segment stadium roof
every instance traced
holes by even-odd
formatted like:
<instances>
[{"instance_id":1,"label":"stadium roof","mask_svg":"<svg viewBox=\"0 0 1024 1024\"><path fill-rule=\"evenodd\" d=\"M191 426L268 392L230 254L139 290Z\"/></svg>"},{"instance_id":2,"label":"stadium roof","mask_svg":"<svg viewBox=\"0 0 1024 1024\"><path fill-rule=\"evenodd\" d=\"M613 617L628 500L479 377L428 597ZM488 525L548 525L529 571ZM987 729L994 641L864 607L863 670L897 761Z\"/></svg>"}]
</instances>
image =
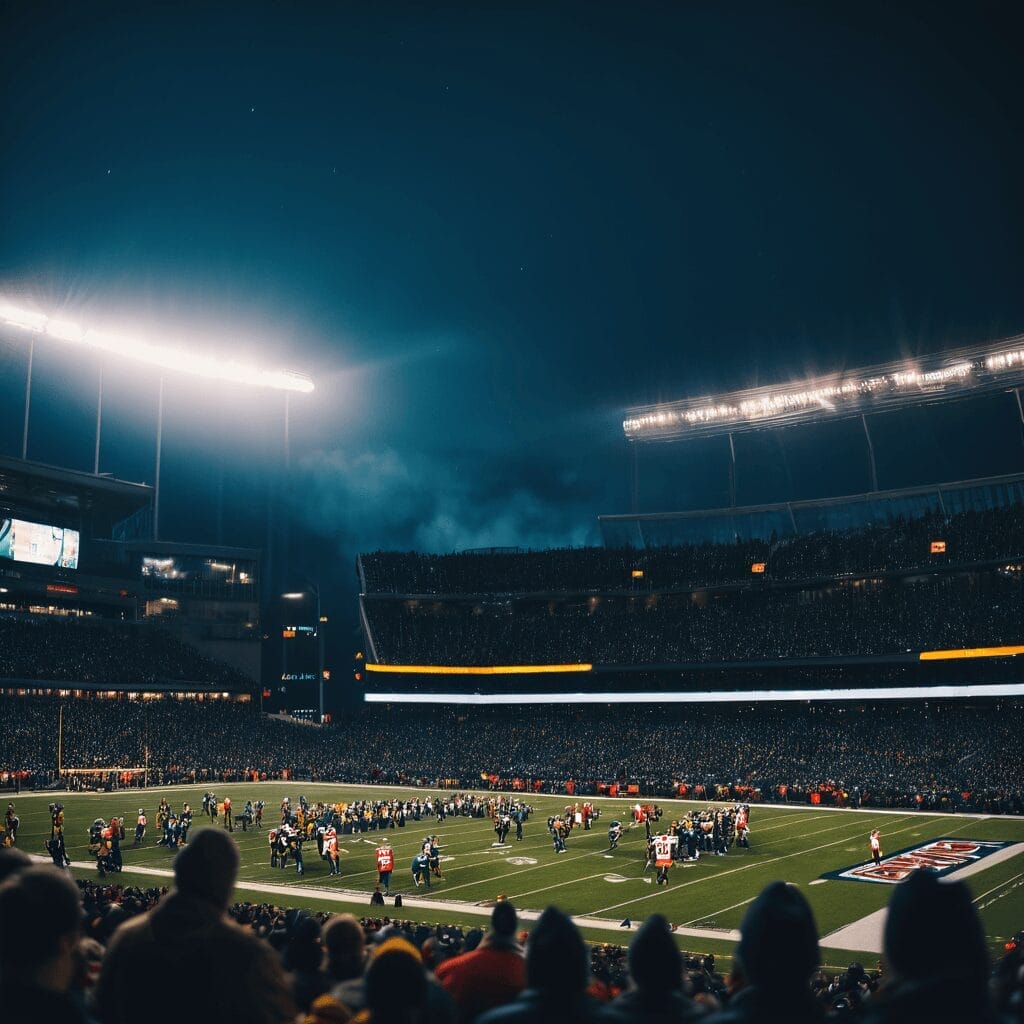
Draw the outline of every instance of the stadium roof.
<instances>
[{"instance_id":1,"label":"stadium roof","mask_svg":"<svg viewBox=\"0 0 1024 1024\"><path fill-rule=\"evenodd\" d=\"M946 515L1024 504L1024 474L1010 474L1000 476L826 498L725 508L672 512L599 515L598 519L606 547L627 546L641 548L705 542L730 543L736 540L767 539L773 535L781 537L833 529L837 530L887 523L898 517L913 519L932 512Z\"/></svg>"},{"instance_id":2,"label":"stadium roof","mask_svg":"<svg viewBox=\"0 0 1024 1024\"><path fill-rule=\"evenodd\" d=\"M133 540L124 542L124 550L149 554L154 553L165 554L169 556L216 557L225 559L246 560L258 560L262 554L260 549L215 544L145 540Z\"/></svg>"},{"instance_id":3,"label":"stadium roof","mask_svg":"<svg viewBox=\"0 0 1024 1024\"><path fill-rule=\"evenodd\" d=\"M1000 341L909 360L902 360L793 382L632 408L622 423L625 436L631 442L672 441L777 428L971 397L987 392L1015 390L1024 384L1024 334Z\"/></svg>"},{"instance_id":4,"label":"stadium roof","mask_svg":"<svg viewBox=\"0 0 1024 1024\"><path fill-rule=\"evenodd\" d=\"M0 455L0 501L4 506L46 509L51 508L63 515L83 515L100 511L102 518L121 519L151 503L153 490L149 485L118 480L112 477L56 467Z\"/></svg>"}]
</instances>

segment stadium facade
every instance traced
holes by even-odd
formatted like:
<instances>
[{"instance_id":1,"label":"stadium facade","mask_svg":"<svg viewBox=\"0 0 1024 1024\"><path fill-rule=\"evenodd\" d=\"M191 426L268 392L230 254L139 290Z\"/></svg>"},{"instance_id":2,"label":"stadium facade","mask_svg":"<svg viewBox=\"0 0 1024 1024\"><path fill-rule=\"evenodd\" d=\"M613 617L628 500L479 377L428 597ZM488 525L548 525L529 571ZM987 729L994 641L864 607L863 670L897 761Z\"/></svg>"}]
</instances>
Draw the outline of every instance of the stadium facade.
<instances>
[{"instance_id":1,"label":"stadium facade","mask_svg":"<svg viewBox=\"0 0 1024 1024\"><path fill-rule=\"evenodd\" d=\"M249 549L151 540L153 489L147 485L9 458L0 458L0 627L8 637L0 685L6 690L125 695L196 695L250 699L261 687L260 551ZM104 652L122 652L118 671L96 669ZM162 656L145 665L147 652ZM140 658L138 671L133 670L133 656Z\"/></svg>"}]
</instances>

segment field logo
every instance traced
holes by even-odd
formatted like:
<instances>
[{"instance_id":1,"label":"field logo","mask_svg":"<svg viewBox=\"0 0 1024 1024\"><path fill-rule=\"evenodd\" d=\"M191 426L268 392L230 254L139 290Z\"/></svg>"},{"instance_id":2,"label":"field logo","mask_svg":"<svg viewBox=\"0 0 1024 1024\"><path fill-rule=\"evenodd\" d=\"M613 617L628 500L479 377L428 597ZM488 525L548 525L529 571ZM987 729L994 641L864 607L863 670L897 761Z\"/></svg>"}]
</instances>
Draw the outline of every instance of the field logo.
<instances>
[{"instance_id":1,"label":"field logo","mask_svg":"<svg viewBox=\"0 0 1024 1024\"><path fill-rule=\"evenodd\" d=\"M879 865L870 862L826 874L825 878L842 879L887 884L896 884L903 881L915 870L925 870L940 877L1015 844L1009 842L968 840L956 838L944 838L904 849L882 859Z\"/></svg>"}]
</instances>

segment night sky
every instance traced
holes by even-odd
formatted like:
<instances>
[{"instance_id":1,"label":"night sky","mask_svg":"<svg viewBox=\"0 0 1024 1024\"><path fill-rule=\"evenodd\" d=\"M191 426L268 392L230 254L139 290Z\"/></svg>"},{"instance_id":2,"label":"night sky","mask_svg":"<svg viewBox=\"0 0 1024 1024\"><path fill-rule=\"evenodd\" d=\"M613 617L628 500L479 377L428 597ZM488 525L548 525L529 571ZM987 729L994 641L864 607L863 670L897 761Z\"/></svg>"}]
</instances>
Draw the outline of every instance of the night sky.
<instances>
[{"instance_id":1,"label":"night sky","mask_svg":"<svg viewBox=\"0 0 1024 1024\"><path fill-rule=\"evenodd\" d=\"M60 4L4 3L0 39L0 292L7 299L79 321L309 371L318 391L292 400L290 502L294 567L344 594L356 550L596 543L596 514L630 510L630 458L619 426L626 405L761 384L1024 332L1024 240L1021 13L1020 4L590 4L318 5ZM283 397L208 385L168 378L162 534L167 538L265 544L267 490L281 482ZM877 423L882 486L1024 469L1019 425L1009 401L991 400ZM744 438L740 443L740 500L758 501L865 490L867 470L858 425ZM29 457L91 470L97 361L54 340L37 344ZM151 482L156 375L146 369L108 367L102 470ZM641 455L641 508L651 511L727 503L726 448L720 439ZM27 336L0 329L0 452L19 455ZM222 472L226 498L220 531L213 507Z\"/></svg>"}]
</instances>

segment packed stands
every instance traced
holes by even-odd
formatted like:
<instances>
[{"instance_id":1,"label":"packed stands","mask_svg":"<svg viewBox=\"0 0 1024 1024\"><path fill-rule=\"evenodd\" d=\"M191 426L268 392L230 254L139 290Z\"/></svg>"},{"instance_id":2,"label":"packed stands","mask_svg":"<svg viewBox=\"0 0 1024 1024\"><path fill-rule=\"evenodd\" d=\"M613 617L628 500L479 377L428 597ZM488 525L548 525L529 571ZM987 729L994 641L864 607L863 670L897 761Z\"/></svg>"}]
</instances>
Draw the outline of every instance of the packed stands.
<instances>
[{"instance_id":1,"label":"packed stands","mask_svg":"<svg viewBox=\"0 0 1024 1024\"><path fill-rule=\"evenodd\" d=\"M405 600L366 598L364 604L375 653L381 662L402 665L488 665L586 662L619 665L737 662L790 658L886 655L925 650L1019 644L1024 620L1024 588L1020 571L990 571L975 573L945 573L899 579L844 580L810 588L763 588L636 595L580 595L558 599Z\"/></svg>"},{"instance_id":2,"label":"packed stands","mask_svg":"<svg viewBox=\"0 0 1024 1024\"><path fill-rule=\"evenodd\" d=\"M721 786L723 798L740 795L749 800L807 802L815 792L823 803L1015 813L1024 813L1024 792L1018 767L1024 762L1024 709L1016 705L971 706L944 704L690 706L462 708L439 706L366 706L345 714L335 725L318 728L261 715L254 706L232 702L71 700L0 696L0 734L5 737L0 771L26 771L41 785L54 777L59 708L63 706L63 765L82 769L150 765L149 784L283 775L308 779L480 787L483 772L497 789L518 785L559 792L571 778L580 792L595 792L600 783L635 783L646 793L712 795ZM89 784L108 782L105 774Z\"/></svg>"},{"instance_id":3,"label":"packed stands","mask_svg":"<svg viewBox=\"0 0 1024 1024\"><path fill-rule=\"evenodd\" d=\"M684 589L751 582L751 565L762 564L764 580L803 581L856 575L897 574L979 564L1017 562L1024 554L1024 510L1019 504L1003 508L965 511L948 517L939 512L839 529L813 530L799 535L716 542L677 543L658 547L598 547L536 551L489 551L442 555L378 552L361 556L360 563L366 594L432 595L582 592L589 593ZM930 547L935 540L943 541L944 551L934 553Z\"/></svg>"},{"instance_id":4,"label":"packed stands","mask_svg":"<svg viewBox=\"0 0 1024 1024\"><path fill-rule=\"evenodd\" d=\"M122 623L90 617L40 615L2 614L0 618L0 680L36 680L52 682L105 684L111 687L137 687L170 682L211 684L234 690L251 690L251 680L228 666L204 656L193 648L148 623Z\"/></svg>"},{"instance_id":5,"label":"packed stands","mask_svg":"<svg viewBox=\"0 0 1024 1024\"><path fill-rule=\"evenodd\" d=\"M1018 1019L1024 995L1021 934L1011 937L992 966L978 912L963 881L944 885L922 872L891 892L883 961L873 969L854 962L839 974L823 968L817 925L804 895L782 881L769 884L746 909L729 975L719 971L714 957L679 951L667 920L653 913L633 935L628 949L607 943L587 949L575 923L553 907L546 910L526 933L512 904L498 900L487 930L380 917L316 914L275 905L230 902L239 859L225 833L209 828L176 856L174 888L146 889L73 881L53 867L33 867L19 850L0 851L0 998L11 1020L26 1020L41 1009L59 1021L120 1024L134 1019L163 971L184 978L192 968L214 979L191 1014L196 1020L226 1020L235 1013L263 1024L291 1021L478 1021L482 1024L555 1019L619 1024L656 1019L729 1024L737 1021L838 1019L884 1024L912 1019L970 1020L987 1024ZM150 1020L179 1020L177 999L147 1007ZM502 992L485 968L497 958L504 966ZM492 993L482 1005L474 993L482 988ZM476 972L479 984L464 983Z\"/></svg>"}]
</instances>

